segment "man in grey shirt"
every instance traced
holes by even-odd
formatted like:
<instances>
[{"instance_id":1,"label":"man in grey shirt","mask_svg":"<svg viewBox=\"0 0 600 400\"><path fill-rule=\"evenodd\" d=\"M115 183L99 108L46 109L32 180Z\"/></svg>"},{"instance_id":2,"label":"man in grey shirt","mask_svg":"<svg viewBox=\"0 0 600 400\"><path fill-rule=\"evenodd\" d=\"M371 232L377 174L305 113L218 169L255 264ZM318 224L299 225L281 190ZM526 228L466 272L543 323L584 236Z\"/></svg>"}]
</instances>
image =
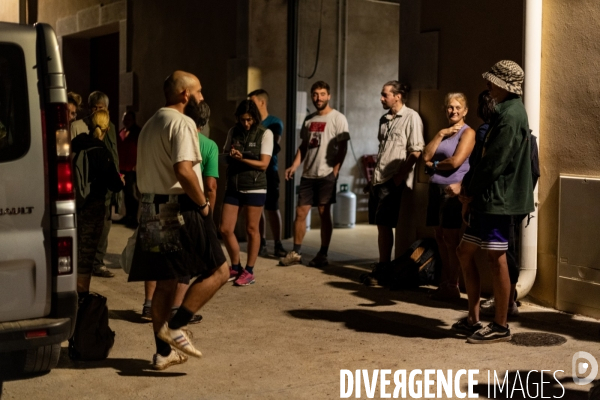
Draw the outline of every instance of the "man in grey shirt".
<instances>
[{"instance_id":1,"label":"man in grey shirt","mask_svg":"<svg viewBox=\"0 0 600 400\"><path fill-rule=\"evenodd\" d=\"M404 105L410 87L397 81L391 81L384 84L381 94L381 101L383 108L390 111L381 117L378 138L380 143L379 148L377 162L373 178L365 190L369 192L369 223L378 226L379 263L386 263L391 261L391 253L394 243L394 234L393 229L397 226L402 193L405 187L412 189L414 178L414 166L424 148L423 125L418 113Z\"/></svg>"},{"instance_id":2,"label":"man in grey shirt","mask_svg":"<svg viewBox=\"0 0 600 400\"><path fill-rule=\"evenodd\" d=\"M306 117L301 132L302 142L290 167L286 169L285 174L286 180L290 180L299 166L303 163L303 172L298 192L298 199L294 224L294 247L286 256L280 259L280 265L290 265L302 263L301 248L306 229L306 217L312 207L318 207L321 223L321 247L316 256L309 262L309 266L322 267L328 265L327 254L333 230L330 211L331 204L336 203L336 194L337 178L347 151L347 143L350 138L347 120L344 115L330 106L330 87L325 81L318 81L311 86L311 95L313 103L317 111Z\"/></svg>"}]
</instances>

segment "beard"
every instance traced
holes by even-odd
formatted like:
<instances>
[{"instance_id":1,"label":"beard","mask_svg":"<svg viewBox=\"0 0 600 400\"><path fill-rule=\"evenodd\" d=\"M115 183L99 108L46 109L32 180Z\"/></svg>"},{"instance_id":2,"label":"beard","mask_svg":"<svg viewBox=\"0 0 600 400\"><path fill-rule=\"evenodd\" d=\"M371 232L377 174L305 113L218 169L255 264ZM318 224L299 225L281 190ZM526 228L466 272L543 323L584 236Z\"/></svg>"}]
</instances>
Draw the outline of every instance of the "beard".
<instances>
[{"instance_id":1,"label":"beard","mask_svg":"<svg viewBox=\"0 0 600 400\"><path fill-rule=\"evenodd\" d=\"M185 105L184 110L184 114L189 117L196 121L200 111L199 106L200 102L197 101L195 97L191 96L187 104Z\"/></svg>"},{"instance_id":2,"label":"beard","mask_svg":"<svg viewBox=\"0 0 600 400\"><path fill-rule=\"evenodd\" d=\"M317 110L317 111L321 111L325 109L328 105L328 101L325 101L319 106L317 102L313 102L313 104Z\"/></svg>"}]
</instances>

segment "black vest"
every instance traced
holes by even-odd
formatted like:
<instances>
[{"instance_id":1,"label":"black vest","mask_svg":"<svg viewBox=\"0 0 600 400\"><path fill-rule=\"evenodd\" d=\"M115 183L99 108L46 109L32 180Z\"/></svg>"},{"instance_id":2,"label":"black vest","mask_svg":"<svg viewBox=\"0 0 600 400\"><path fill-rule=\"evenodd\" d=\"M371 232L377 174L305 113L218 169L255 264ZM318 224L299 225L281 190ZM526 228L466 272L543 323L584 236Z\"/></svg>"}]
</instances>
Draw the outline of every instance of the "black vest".
<instances>
[{"instance_id":1,"label":"black vest","mask_svg":"<svg viewBox=\"0 0 600 400\"><path fill-rule=\"evenodd\" d=\"M227 189L237 191L267 189L267 183L265 171L260 171L238 160L230 159L229 165L227 171ZM245 155L244 158L250 158L260 160L260 154L262 139L266 128L258 124L249 131L245 131L242 127L236 124L233 130L231 140L232 147L241 152L250 152L251 156Z\"/></svg>"}]
</instances>

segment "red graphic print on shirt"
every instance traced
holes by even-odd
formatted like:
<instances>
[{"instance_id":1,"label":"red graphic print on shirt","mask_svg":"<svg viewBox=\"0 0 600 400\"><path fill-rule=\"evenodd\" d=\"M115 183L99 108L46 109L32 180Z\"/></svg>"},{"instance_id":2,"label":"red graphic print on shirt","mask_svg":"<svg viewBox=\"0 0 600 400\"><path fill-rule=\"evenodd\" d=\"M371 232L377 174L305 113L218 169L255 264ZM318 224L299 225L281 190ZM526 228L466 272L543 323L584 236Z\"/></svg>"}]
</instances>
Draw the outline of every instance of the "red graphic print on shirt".
<instances>
[{"instance_id":1,"label":"red graphic print on shirt","mask_svg":"<svg viewBox=\"0 0 600 400\"><path fill-rule=\"evenodd\" d=\"M310 138L308 146L310 148L316 148L320 146L321 138L322 135L325 130L326 122L311 122L309 130L310 134Z\"/></svg>"}]
</instances>

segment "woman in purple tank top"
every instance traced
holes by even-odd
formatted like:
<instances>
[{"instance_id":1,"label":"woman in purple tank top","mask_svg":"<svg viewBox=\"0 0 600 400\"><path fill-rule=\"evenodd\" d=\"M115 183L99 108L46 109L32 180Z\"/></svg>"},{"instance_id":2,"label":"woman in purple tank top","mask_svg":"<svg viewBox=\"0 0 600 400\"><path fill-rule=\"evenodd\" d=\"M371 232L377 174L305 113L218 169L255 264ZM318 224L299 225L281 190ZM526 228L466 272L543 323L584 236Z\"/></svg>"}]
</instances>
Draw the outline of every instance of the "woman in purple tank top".
<instances>
[{"instance_id":1,"label":"woman in purple tank top","mask_svg":"<svg viewBox=\"0 0 600 400\"><path fill-rule=\"evenodd\" d=\"M446 114L449 124L447 128L440 130L424 149L423 156L430 177L429 194L429 200L427 212L427 226L434 226L435 236L443 265L440 286L430 297L441 300L449 300L461 298L458 285L460 266L456 253L456 249L460 241L460 229L462 225L461 204L457 197L460 192L462 179L469 169L469 163L468 158L472 151L475 144L475 131L466 124L464 120L468 111L466 96L461 93L448 93L445 99Z\"/></svg>"}]
</instances>

